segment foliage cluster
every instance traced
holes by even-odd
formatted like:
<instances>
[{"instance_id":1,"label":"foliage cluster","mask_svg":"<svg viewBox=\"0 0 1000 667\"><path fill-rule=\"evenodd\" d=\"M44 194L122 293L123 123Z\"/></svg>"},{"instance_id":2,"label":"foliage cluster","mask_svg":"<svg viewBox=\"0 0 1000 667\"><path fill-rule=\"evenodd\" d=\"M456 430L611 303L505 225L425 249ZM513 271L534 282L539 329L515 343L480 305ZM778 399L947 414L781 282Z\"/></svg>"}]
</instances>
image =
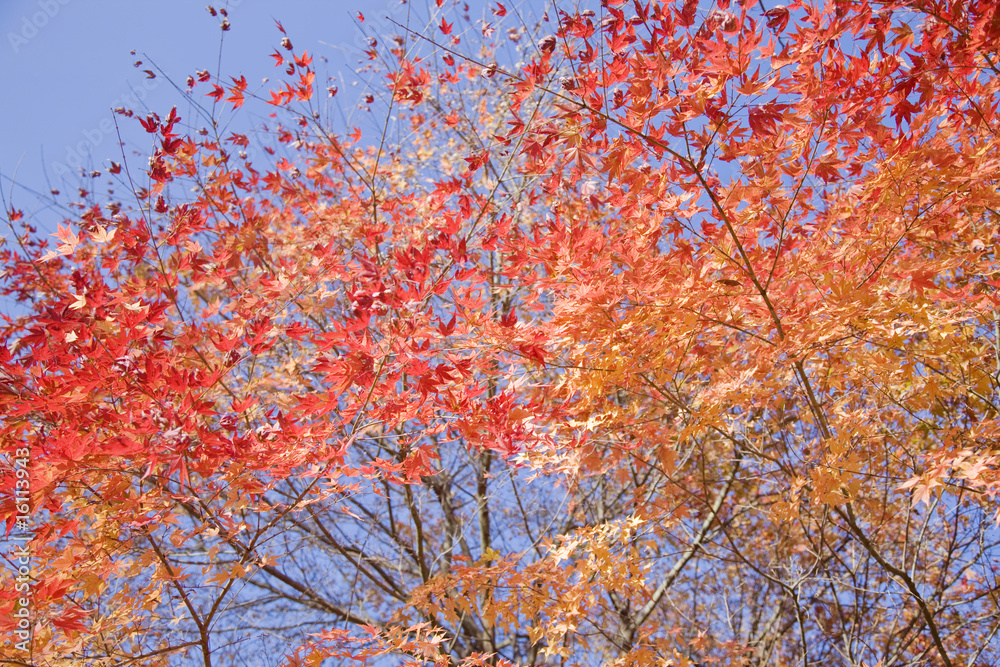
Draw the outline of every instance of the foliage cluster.
<instances>
[{"instance_id":1,"label":"foliage cluster","mask_svg":"<svg viewBox=\"0 0 1000 667\"><path fill-rule=\"evenodd\" d=\"M8 535L18 528L16 456L29 450L33 564L31 656L3 652L7 664L156 665L268 664L641 665L985 665L1000 662L996 531L1000 424L1000 190L1000 8L990 0L860 0L766 6L759 1L605 2L590 9L558 4L534 29L523 25L519 8L493 3L481 22L463 18L461 5L430 4L428 26L379 37L368 55L384 86L361 102L385 123L374 138L331 122L315 65L286 38L273 55L282 79L263 92L219 73L189 78L186 109L138 119L157 145L145 168L126 161L106 170L116 195L80 191L80 204L51 242L10 206L17 242L2 250L2 292L31 310L2 324L0 485ZM271 105L275 116L258 134L268 154L246 158L247 135L222 130L244 104ZM0 624L12 622L19 595L6 582L0 591Z\"/></svg>"}]
</instances>

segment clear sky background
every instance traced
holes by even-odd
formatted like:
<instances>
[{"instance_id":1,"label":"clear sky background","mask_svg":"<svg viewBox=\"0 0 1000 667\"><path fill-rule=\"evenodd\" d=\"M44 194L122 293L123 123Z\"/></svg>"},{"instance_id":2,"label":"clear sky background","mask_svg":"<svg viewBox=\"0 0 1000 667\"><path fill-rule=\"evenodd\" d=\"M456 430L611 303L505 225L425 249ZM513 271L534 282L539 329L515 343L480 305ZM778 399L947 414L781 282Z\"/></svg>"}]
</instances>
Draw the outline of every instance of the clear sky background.
<instances>
[{"instance_id":1,"label":"clear sky background","mask_svg":"<svg viewBox=\"0 0 1000 667\"><path fill-rule=\"evenodd\" d=\"M43 228L53 227L58 211L38 198L53 188L73 193L80 184L79 169L109 167L109 160L121 161L121 151L108 123L117 117L127 145L141 150L142 132L136 121L112 115L111 109L118 105L165 114L176 104L184 117L184 98L169 80L183 87L186 77L201 69L232 75L245 74L250 90L258 88L263 76L278 77L270 53L281 44L275 20L281 21L299 54L304 48L316 57L317 89L326 73L338 79L342 107L356 101L367 82L353 73L367 40L360 27L369 32L389 29L386 16L405 24L407 7L398 0L233 0L213 4L217 8L228 6L231 29L225 33L219 67L221 16L211 17L203 0L0 0L0 186L8 202L37 218ZM164 72L155 79L147 79L144 69ZM244 129L261 119L241 118ZM362 25L354 17L360 9L367 17ZM198 95L211 89L207 84L199 84Z\"/></svg>"}]
</instances>

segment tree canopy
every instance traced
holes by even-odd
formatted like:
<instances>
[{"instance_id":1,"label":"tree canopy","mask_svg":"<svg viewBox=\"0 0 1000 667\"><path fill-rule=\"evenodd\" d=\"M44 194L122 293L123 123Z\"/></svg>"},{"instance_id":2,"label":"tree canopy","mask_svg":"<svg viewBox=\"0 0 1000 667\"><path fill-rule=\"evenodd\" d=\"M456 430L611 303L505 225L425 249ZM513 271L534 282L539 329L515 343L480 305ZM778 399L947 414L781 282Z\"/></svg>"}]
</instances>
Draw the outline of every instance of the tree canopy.
<instances>
[{"instance_id":1,"label":"tree canopy","mask_svg":"<svg viewBox=\"0 0 1000 667\"><path fill-rule=\"evenodd\" d=\"M522 6L494 3L475 21L462 6L435 0L417 21L372 38L367 65L381 83L359 100L374 131L343 124L329 106L345 97L278 23L275 78L258 91L227 71L193 73L177 108L143 116L121 109L119 122L140 123L157 145L147 163L126 155L89 180L57 234L43 235L12 201L5 212L16 237L0 250L2 293L28 310L2 320L0 500L10 545L0 600L4 664L21 665L651 665L990 665L999 662L1000 270L1000 9L993 0L804 1L602 2L589 8L558 0L535 25ZM268 123L244 134L226 128L247 106L270 109Z\"/></svg>"}]
</instances>

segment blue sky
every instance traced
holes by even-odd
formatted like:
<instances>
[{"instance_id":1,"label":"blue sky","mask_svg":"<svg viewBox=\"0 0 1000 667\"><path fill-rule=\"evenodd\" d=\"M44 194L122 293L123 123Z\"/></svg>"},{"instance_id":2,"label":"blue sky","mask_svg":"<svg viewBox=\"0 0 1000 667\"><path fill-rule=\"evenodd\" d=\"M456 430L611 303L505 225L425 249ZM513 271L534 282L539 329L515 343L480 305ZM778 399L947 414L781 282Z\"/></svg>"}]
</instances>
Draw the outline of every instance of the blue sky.
<instances>
[{"instance_id":1,"label":"blue sky","mask_svg":"<svg viewBox=\"0 0 1000 667\"><path fill-rule=\"evenodd\" d=\"M353 17L360 8L367 14L366 29L377 28L381 17L391 16L405 22L405 8L396 0L284 0L280 1L238 0L215 4L216 9L228 4L231 29L225 35L220 61L220 16L210 17L204 0L173 0L164 3L145 0L3 0L0 4L0 85L5 103L0 106L0 184L8 204L37 214L45 212L35 193L47 193L52 186L72 193L79 184L78 167L106 167L111 159L122 161L113 128L111 108L119 105L166 114L174 103L183 110L183 98L166 77L183 87L186 77L200 68L229 75L245 75L252 89L266 76L276 75L269 55L281 40L274 20L281 20L298 54L304 49L329 63L317 66L317 79L329 74L337 78L345 98L358 97L351 66L357 63L365 39ZM142 133L134 133L136 121L119 122L128 142ZM167 75L148 80L142 70L158 68ZM55 224L41 215L43 225ZM252 125L253 117L242 121Z\"/></svg>"},{"instance_id":2,"label":"blue sky","mask_svg":"<svg viewBox=\"0 0 1000 667\"><path fill-rule=\"evenodd\" d=\"M55 232L57 224L78 214L66 205L79 199L78 188L86 187L100 200L109 178L86 179L80 170L106 170L112 161L142 168L154 146L137 121L112 113L120 105L144 115L152 111L164 117L175 104L188 132L198 128L198 120L183 93L187 77L204 69L228 82L228 76L245 76L249 90L266 94L265 77L282 78L269 54L277 50L285 54L276 22L280 20L298 55L305 49L312 55L321 103L330 103L334 127L357 127L377 137L384 129L384 107L357 104L373 85L384 90L385 80L370 73L356 74L371 36L380 36L380 48L385 48L385 36L401 32L394 22L434 33L442 16L453 17L470 5L473 24L482 16L493 21L493 0L448 0L440 6L433 0L168 0L0 0L0 157L0 206L21 211L40 237ZM266 121L267 105L249 105L226 117L227 130L243 133L252 139L247 153L258 150L253 129ZM518 24L545 6L548 0L507 1L507 6L520 9L506 20ZM231 30L220 31L221 15L211 16L205 2L227 9ZM0 314L23 314L21 306L2 299ZM331 77L340 91L333 101L321 92ZM0 223L0 244L12 240L13 229ZM205 82L195 89L195 97L209 103L203 95L212 88ZM366 17L362 24L356 18L360 10ZM146 69L158 74L148 79ZM119 147L118 132L126 148Z\"/></svg>"}]
</instances>

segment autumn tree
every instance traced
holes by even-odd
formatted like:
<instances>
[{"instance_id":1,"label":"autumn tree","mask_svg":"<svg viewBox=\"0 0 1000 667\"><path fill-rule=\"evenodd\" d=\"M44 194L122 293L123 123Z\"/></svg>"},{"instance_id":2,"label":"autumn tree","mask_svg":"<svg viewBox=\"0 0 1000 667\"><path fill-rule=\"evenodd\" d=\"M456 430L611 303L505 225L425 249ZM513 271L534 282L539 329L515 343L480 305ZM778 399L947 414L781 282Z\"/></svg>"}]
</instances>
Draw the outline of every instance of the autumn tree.
<instances>
[{"instance_id":1,"label":"autumn tree","mask_svg":"<svg viewBox=\"0 0 1000 667\"><path fill-rule=\"evenodd\" d=\"M373 41L367 57L380 85L359 102L379 121L373 134L335 124L324 101L338 94L285 34L274 56L283 80L255 93L240 76L203 72L189 79L186 109L135 118L158 145L147 165L127 159L106 170L114 191L105 198L86 190L51 242L8 202L16 242L3 249L3 291L31 311L3 322L3 498L8 536L31 530L30 605L21 604L14 557L0 597L4 623L14 633L23 607L31 616L27 652L4 646L6 664L187 664L852 665L990 665L1000 661L998 557L1000 314L998 309L1000 9L988 0L796 3L606 2L588 7L557 3L533 25L527 7L492 3L480 21L458 5L430 2L423 17ZM221 130L244 105L271 105L263 155L247 157L248 135Z\"/></svg>"}]
</instances>

